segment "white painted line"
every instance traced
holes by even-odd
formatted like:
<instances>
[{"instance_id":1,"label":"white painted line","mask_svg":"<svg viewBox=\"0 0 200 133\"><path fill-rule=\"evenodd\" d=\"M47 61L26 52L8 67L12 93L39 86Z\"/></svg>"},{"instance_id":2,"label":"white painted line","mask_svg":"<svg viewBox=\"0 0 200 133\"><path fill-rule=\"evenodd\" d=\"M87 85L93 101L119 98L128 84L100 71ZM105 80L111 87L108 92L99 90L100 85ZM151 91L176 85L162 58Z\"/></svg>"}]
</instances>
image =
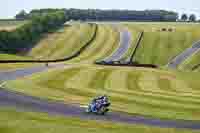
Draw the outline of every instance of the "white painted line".
<instances>
[{"instance_id":1,"label":"white painted line","mask_svg":"<svg viewBox=\"0 0 200 133\"><path fill-rule=\"evenodd\" d=\"M2 82L1 84L0 82L0 87L3 87L6 83L7 82Z\"/></svg>"},{"instance_id":2,"label":"white painted line","mask_svg":"<svg viewBox=\"0 0 200 133\"><path fill-rule=\"evenodd\" d=\"M81 108L87 108L89 106L85 105L80 105Z\"/></svg>"}]
</instances>

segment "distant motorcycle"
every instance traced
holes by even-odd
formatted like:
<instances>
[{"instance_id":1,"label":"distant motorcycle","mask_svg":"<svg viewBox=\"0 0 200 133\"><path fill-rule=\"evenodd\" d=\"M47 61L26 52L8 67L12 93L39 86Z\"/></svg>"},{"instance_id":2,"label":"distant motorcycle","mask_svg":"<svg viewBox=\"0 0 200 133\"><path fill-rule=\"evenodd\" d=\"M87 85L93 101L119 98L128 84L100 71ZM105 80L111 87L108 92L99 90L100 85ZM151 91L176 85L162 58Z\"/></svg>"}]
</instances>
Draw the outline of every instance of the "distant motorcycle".
<instances>
[{"instance_id":1,"label":"distant motorcycle","mask_svg":"<svg viewBox=\"0 0 200 133\"><path fill-rule=\"evenodd\" d=\"M109 108L108 108L111 104L108 100L107 96L99 96L101 97L94 98L90 104L88 106L86 110L87 113L92 113L100 115L103 115L109 111Z\"/></svg>"}]
</instances>

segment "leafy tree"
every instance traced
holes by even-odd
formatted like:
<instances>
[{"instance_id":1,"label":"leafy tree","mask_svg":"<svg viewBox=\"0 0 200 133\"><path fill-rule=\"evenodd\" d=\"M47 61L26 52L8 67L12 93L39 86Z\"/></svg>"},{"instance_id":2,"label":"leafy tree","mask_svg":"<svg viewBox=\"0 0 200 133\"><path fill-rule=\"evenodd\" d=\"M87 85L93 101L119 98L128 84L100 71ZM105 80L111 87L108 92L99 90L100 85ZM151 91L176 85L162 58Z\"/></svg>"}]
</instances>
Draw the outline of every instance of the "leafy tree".
<instances>
[{"instance_id":1,"label":"leafy tree","mask_svg":"<svg viewBox=\"0 0 200 133\"><path fill-rule=\"evenodd\" d=\"M48 13L52 13L60 11L64 13L65 16L72 20L96 20L101 21L108 20L110 21L115 20L119 20L123 21L132 20L151 21L176 21L178 17L178 13L169 11L161 10L148 10L142 11L124 10L107 10L89 9L41 9L39 10L32 10L29 15L30 16L34 16L43 15Z\"/></svg>"},{"instance_id":2,"label":"leafy tree","mask_svg":"<svg viewBox=\"0 0 200 133\"><path fill-rule=\"evenodd\" d=\"M196 15L195 14L191 14L189 17L189 21L194 22L196 21Z\"/></svg>"},{"instance_id":3,"label":"leafy tree","mask_svg":"<svg viewBox=\"0 0 200 133\"><path fill-rule=\"evenodd\" d=\"M24 52L24 48L25 49L32 47L33 44L34 46L34 42L40 38L42 34L50 31L53 29L57 28L65 23L67 17L65 17L65 13L63 11L59 11L53 12L51 10L51 12L34 16L32 16L30 21L22 26L13 31L10 32L6 31L0 31L0 51L9 52L13 53ZM6 50L5 48L6 45Z\"/></svg>"},{"instance_id":4,"label":"leafy tree","mask_svg":"<svg viewBox=\"0 0 200 133\"><path fill-rule=\"evenodd\" d=\"M26 19L28 18L28 15L25 10L20 11L18 14L16 14L15 18L17 19L21 19L19 20L23 19L21 20Z\"/></svg>"},{"instance_id":5,"label":"leafy tree","mask_svg":"<svg viewBox=\"0 0 200 133\"><path fill-rule=\"evenodd\" d=\"M187 21L188 19L188 18L187 14L182 14L181 19L183 21Z\"/></svg>"}]
</instances>

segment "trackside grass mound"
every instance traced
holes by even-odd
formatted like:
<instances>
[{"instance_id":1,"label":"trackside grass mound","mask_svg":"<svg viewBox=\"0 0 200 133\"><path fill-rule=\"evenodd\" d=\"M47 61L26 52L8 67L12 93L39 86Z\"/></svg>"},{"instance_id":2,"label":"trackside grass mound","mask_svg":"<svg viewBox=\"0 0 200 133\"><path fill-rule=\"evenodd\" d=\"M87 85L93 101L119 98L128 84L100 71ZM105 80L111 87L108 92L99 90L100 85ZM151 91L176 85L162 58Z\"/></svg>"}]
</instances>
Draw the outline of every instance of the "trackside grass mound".
<instances>
[{"instance_id":1,"label":"trackside grass mound","mask_svg":"<svg viewBox=\"0 0 200 133\"><path fill-rule=\"evenodd\" d=\"M200 35L199 24L195 24L193 23L189 24L185 23L128 23L126 24L129 29L138 30L144 31L144 36L142 40L141 44L137 51L135 58L135 61L145 64L153 64L157 65L162 66L166 65L171 59L182 52L187 48L191 46L195 42L200 39Z\"/></svg>"},{"instance_id":2,"label":"trackside grass mound","mask_svg":"<svg viewBox=\"0 0 200 133\"><path fill-rule=\"evenodd\" d=\"M137 114L152 117L168 119L200 120L199 112L200 106L200 101L199 78L198 73L182 73L170 72L163 70L158 70L139 68L126 68L126 69L118 67L101 67L90 65L80 65L78 66L72 66L63 70L51 70L47 72L16 80L8 82L5 87L17 91L30 95L67 102L68 103L81 104L85 105L90 101L92 97L102 94L107 94L111 98L112 104L112 110L122 111L133 114ZM193 77L191 81L190 77Z\"/></svg>"},{"instance_id":3,"label":"trackside grass mound","mask_svg":"<svg viewBox=\"0 0 200 133\"><path fill-rule=\"evenodd\" d=\"M25 112L18 112L12 109L0 109L0 118L1 116L0 131L3 133L28 133L26 132L33 133L56 133L54 132L63 133L69 132L72 133L126 133L130 133L134 132L141 133L197 133L197 130L196 132L191 130L181 129L160 128L144 126L140 125L131 125L115 123L99 121L98 122L87 120L81 120L77 118L64 117L56 116L50 116L46 114L39 113Z\"/></svg>"},{"instance_id":4,"label":"trackside grass mound","mask_svg":"<svg viewBox=\"0 0 200 133\"><path fill-rule=\"evenodd\" d=\"M58 59L63 58L67 56L69 56L76 52L83 46L93 37L95 31L95 27L96 26L85 23L77 23L70 25L66 25L62 28L61 28L57 31L53 33L50 33L44 36L44 38L40 40L36 46L36 47L33 48L28 55L35 58L44 59Z\"/></svg>"},{"instance_id":5,"label":"trackside grass mound","mask_svg":"<svg viewBox=\"0 0 200 133\"><path fill-rule=\"evenodd\" d=\"M92 43L86 48L80 56L72 60L73 63L92 63L92 64L97 60L103 59L104 58L110 55L118 48L119 44L119 33L113 26L104 24L99 24L98 27L96 37Z\"/></svg>"}]
</instances>

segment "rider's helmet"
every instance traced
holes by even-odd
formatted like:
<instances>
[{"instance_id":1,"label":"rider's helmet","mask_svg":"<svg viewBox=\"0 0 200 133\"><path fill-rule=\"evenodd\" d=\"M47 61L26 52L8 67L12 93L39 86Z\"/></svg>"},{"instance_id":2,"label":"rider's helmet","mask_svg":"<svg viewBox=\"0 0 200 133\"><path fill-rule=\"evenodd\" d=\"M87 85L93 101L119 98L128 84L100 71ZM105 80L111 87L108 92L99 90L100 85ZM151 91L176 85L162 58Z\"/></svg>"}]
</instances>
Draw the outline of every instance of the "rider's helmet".
<instances>
[{"instance_id":1,"label":"rider's helmet","mask_svg":"<svg viewBox=\"0 0 200 133\"><path fill-rule=\"evenodd\" d=\"M100 96L99 96L93 99L93 102L99 102L104 103L108 102L108 98L105 94Z\"/></svg>"}]
</instances>

